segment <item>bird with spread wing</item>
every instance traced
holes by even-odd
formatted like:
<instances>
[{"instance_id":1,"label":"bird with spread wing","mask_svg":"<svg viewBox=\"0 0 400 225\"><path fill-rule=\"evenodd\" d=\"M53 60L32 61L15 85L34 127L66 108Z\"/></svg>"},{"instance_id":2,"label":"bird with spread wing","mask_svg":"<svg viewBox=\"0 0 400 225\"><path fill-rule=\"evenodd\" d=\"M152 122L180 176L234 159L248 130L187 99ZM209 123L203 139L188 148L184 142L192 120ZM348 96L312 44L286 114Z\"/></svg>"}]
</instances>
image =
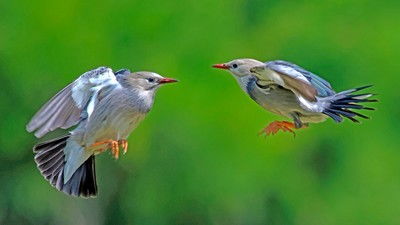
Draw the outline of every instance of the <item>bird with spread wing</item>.
<instances>
[{"instance_id":1,"label":"bird with spread wing","mask_svg":"<svg viewBox=\"0 0 400 225\"><path fill-rule=\"evenodd\" d=\"M74 129L64 136L38 144L34 146L35 161L41 173L50 184L59 190L71 195L83 197L93 197L97 195L97 187L95 167L95 155L110 149L114 157L118 159L120 146L126 153L128 146L127 137L144 118L151 109L153 105L156 90L162 85L167 83L176 82L177 80L163 77L153 72L131 72L125 68L115 73L108 67L100 67L84 74L63 89L47 102L34 116L26 127L29 132L34 132L35 136L39 138L58 128L67 129L76 125Z\"/></svg>"},{"instance_id":2,"label":"bird with spread wing","mask_svg":"<svg viewBox=\"0 0 400 225\"><path fill-rule=\"evenodd\" d=\"M224 69L229 71L234 75L240 86L254 101L267 110L290 119L293 121L274 121L264 128L261 133L268 135L277 133L280 130L295 133L292 129L297 129L305 127L310 123L318 123L330 118L337 122L342 122L343 118L347 118L354 122L359 122L357 117L368 119L368 117L353 110L374 110L373 108L362 105L362 103L371 102L376 102L376 99L369 99L374 95L370 93L355 94L355 92L371 87L370 85L351 89L337 93L333 89L327 81L297 65L282 60L270 61L265 63L252 59L237 59L226 63L213 65L214 68Z\"/></svg>"}]
</instances>

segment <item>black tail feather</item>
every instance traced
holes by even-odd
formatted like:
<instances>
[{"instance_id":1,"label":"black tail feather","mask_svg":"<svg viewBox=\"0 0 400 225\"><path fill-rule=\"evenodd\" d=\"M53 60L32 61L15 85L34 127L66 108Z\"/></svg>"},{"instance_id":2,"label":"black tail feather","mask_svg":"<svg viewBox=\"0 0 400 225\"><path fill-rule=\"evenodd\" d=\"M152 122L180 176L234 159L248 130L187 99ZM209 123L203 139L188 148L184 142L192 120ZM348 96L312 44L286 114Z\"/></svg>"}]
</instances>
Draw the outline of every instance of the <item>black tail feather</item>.
<instances>
[{"instance_id":1,"label":"black tail feather","mask_svg":"<svg viewBox=\"0 0 400 225\"><path fill-rule=\"evenodd\" d=\"M371 87L372 85L365 86L341 92L333 96L328 97L328 101L330 102L329 106L322 112L337 122L343 122L343 117L349 119L354 122L358 122L360 121L354 117L360 117L366 119L370 118L352 110L376 110L371 107L365 107L359 103L374 102L379 101L375 99L368 99L376 94L369 93L361 94L352 94L352 93Z\"/></svg>"},{"instance_id":2,"label":"black tail feather","mask_svg":"<svg viewBox=\"0 0 400 225\"><path fill-rule=\"evenodd\" d=\"M370 96L374 96L377 94L369 93L363 93L365 94L360 94L350 95L349 94L347 98L354 98L361 97L369 95Z\"/></svg>"},{"instance_id":3,"label":"black tail feather","mask_svg":"<svg viewBox=\"0 0 400 225\"><path fill-rule=\"evenodd\" d=\"M351 120L352 122L356 123L360 123L360 121L352 117L345 117Z\"/></svg>"},{"instance_id":4,"label":"black tail feather","mask_svg":"<svg viewBox=\"0 0 400 225\"><path fill-rule=\"evenodd\" d=\"M378 102L378 100L376 99L361 99L350 98L346 99L341 99L340 102L345 103L352 103L367 102Z\"/></svg>"},{"instance_id":5,"label":"black tail feather","mask_svg":"<svg viewBox=\"0 0 400 225\"><path fill-rule=\"evenodd\" d=\"M337 122L342 122L343 118L339 115L333 112L326 110L325 109L324 114L325 114L329 116Z\"/></svg>"},{"instance_id":6,"label":"black tail feather","mask_svg":"<svg viewBox=\"0 0 400 225\"><path fill-rule=\"evenodd\" d=\"M355 92L368 88L372 87L374 85L366 85L364 86L353 89L355 90L351 92L353 93L354 92Z\"/></svg>"},{"instance_id":7,"label":"black tail feather","mask_svg":"<svg viewBox=\"0 0 400 225\"><path fill-rule=\"evenodd\" d=\"M94 154L90 157L77 169L68 182L64 183L64 173L65 159L64 150L69 136L62 137L38 144L33 149L35 155L34 159L40 172L50 184L59 190L65 192L66 194L83 197L95 197L97 194L97 187L95 171L95 161Z\"/></svg>"},{"instance_id":8,"label":"black tail feather","mask_svg":"<svg viewBox=\"0 0 400 225\"><path fill-rule=\"evenodd\" d=\"M349 112L355 115L356 116L366 119L371 119L369 117L357 112L352 111L348 110L342 109L344 111Z\"/></svg>"},{"instance_id":9,"label":"black tail feather","mask_svg":"<svg viewBox=\"0 0 400 225\"><path fill-rule=\"evenodd\" d=\"M355 114L350 111L342 109L335 109L331 108L331 109L328 110L332 112L333 112L339 115L347 117L353 117L357 115Z\"/></svg>"},{"instance_id":10,"label":"black tail feather","mask_svg":"<svg viewBox=\"0 0 400 225\"><path fill-rule=\"evenodd\" d=\"M375 108L369 107L365 107L361 109L367 110L371 110L371 111L375 110Z\"/></svg>"},{"instance_id":11,"label":"black tail feather","mask_svg":"<svg viewBox=\"0 0 400 225\"><path fill-rule=\"evenodd\" d=\"M350 103L348 104L331 104L332 107L337 108L344 108L359 109L372 110L376 110L373 108L367 107L363 107L365 106Z\"/></svg>"}]
</instances>

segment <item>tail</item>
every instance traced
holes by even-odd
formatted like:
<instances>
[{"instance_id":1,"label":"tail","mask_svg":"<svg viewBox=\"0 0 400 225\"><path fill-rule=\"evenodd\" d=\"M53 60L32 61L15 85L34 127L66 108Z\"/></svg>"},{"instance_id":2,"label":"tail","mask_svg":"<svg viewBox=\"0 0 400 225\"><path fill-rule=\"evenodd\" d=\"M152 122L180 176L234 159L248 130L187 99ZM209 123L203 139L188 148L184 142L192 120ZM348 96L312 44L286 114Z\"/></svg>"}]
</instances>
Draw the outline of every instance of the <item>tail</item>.
<instances>
[{"instance_id":1,"label":"tail","mask_svg":"<svg viewBox=\"0 0 400 225\"><path fill-rule=\"evenodd\" d=\"M95 169L95 160L94 155L90 156L73 174L71 178L65 183L64 178L65 156L64 149L70 136L66 136L60 137L34 146L33 151L35 155L34 159L39 170L46 180L48 180L52 186L69 195L84 197L95 197L97 194L97 187Z\"/></svg>"},{"instance_id":2,"label":"tail","mask_svg":"<svg viewBox=\"0 0 400 225\"><path fill-rule=\"evenodd\" d=\"M379 100L373 99L368 99L375 95L370 93L360 94L353 94L353 93L370 87L373 85L365 86L344 91L336 94L332 96L327 97L329 104L324 110L323 113L329 116L337 122L342 122L344 117L349 119L354 122L360 122L355 117L360 117L366 119L370 118L352 110L362 110L360 109L369 110L375 110L374 108L368 107L361 105L362 103L371 102L376 102Z\"/></svg>"}]
</instances>

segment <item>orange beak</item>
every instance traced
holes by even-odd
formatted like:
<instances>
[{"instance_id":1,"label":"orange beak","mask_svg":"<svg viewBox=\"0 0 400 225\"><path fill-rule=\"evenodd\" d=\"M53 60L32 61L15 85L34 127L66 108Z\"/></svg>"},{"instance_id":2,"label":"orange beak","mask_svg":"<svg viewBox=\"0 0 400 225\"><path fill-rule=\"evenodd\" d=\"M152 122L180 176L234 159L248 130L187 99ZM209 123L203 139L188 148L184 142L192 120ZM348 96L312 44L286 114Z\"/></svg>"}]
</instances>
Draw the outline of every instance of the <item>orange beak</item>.
<instances>
[{"instance_id":1,"label":"orange beak","mask_svg":"<svg viewBox=\"0 0 400 225\"><path fill-rule=\"evenodd\" d=\"M211 67L221 69L226 69L224 70L230 69L228 68L230 67L225 64L215 64Z\"/></svg>"},{"instance_id":2,"label":"orange beak","mask_svg":"<svg viewBox=\"0 0 400 225\"><path fill-rule=\"evenodd\" d=\"M159 80L158 83L160 84L169 83L178 82L178 80L171 78L163 78Z\"/></svg>"}]
</instances>

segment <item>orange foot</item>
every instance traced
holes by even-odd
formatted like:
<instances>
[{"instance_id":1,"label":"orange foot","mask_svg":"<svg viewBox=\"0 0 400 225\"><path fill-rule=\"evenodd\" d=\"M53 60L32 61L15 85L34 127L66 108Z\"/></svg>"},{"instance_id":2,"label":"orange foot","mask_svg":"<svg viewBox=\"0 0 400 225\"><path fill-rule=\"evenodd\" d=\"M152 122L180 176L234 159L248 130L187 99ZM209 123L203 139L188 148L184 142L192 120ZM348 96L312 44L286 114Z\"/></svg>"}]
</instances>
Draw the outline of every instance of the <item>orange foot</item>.
<instances>
[{"instance_id":1,"label":"orange foot","mask_svg":"<svg viewBox=\"0 0 400 225\"><path fill-rule=\"evenodd\" d=\"M259 135L264 134L265 132L266 136L277 134L276 133L280 130L281 130L285 132L287 131L293 133L294 136L296 136L295 132L291 129L295 129L295 124L287 121L275 121L266 126L261 132L260 130Z\"/></svg>"},{"instance_id":2,"label":"orange foot","mask_svg":"<svg viewBox=\"0 0 400 225\"><path fill-rule=\"evenodd\" d=\"M120 140L118 142L119 146L120 144L123 150L123 154L127 154L126 153L128 149L128 141L124 139Z\"/></svg>"},{"instance_id":3,"label":"orange foot","mask_svg":"<svg viewBox=\"0 0 400 225\"><path fill-rule=\"evenodd\" d=\"M102 148L98 148L94 151L97 153L100 153L108 149L111 149L111 152L114 158L117 159L119 158L119 141L114 141L116 140L109 139L109 140L98 142L97 142L90 146L90 148L95 148L98 146L105 146L103 145L107 146ZM125 153L125 148L124 151Z\"/></svg>"}]
</instances>

